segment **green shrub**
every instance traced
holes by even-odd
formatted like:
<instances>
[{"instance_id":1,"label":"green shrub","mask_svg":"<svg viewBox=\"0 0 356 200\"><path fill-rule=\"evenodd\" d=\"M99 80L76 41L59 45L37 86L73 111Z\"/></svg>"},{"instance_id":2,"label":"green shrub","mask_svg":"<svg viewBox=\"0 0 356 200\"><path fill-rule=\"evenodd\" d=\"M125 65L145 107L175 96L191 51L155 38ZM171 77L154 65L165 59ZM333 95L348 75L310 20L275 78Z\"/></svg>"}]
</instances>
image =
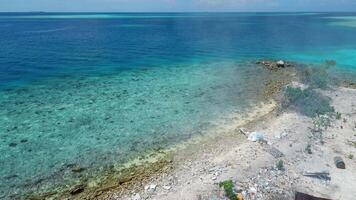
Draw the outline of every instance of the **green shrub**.
<instances>
[{"instance_id":1,"label":"green shrub","mask_svg":"<svg viewBox=\"0 0 356 200\"><path fill-rule=\"evenodd\" d=\"M283 104L285 106L292 106L299 112L309 117L315 117L315 116L334 112L334 108L330 105L330 99L311 89L307 89L303 90L299 88L287 87L285 91L285 98Z\"/></svg>"},{"instance_id":2,"label":"green shrub","mask_svg":"<svg viewBox=\"0 0 356 200\"><path fill-rule=\"evenodd\" d=\"M220 182L219 185L221 188L222 186L225 192L225 195L231 200L236 200L236 195L234 191L234 185L232 181L233 180L225 180L227 181Z\"/></svg>"},{"instance_id":3,"label":"green shrub","mask_svg":"<svg viewBox=\"0 0 356 200\"><path fill-rule=\"evenodd\" d=\"M309 154L312 154L311 146L309 143L306 148L305 147L305 151Z\"/></svg>"},{"instance_id":4,"label":"green shrub","mask_svg":"<svg viewBox=\"0 0 356 200\"><path fill-rule=\"evenodd\" d=\"M284 170L285 169L284 166L284 162L281 160L279 160L276 164L276 168L279 170Z\"/></svg>"},{"instance_id":5,"label":"green shrub","mask_svg":"<svg viewBox=\"0 0 356 200\"><path fill-rule=\"evenodd\" d=\"M342 119L341 118L341 113L337 112L336 113L335 118L338 120Z\"/></svg>"}]
</instances>

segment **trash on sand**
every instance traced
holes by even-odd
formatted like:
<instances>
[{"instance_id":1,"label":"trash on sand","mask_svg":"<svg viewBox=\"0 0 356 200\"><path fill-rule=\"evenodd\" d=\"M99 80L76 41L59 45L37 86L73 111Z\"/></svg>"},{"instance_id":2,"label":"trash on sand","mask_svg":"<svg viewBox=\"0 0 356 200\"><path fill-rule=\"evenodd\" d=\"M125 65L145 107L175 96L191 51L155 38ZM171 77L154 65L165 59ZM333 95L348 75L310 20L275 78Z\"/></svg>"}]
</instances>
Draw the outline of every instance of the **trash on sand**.
<instances>
[{"instance_id":1,"label":"trash on sand","mask_svg":"<svg viewBox=\"0 0 356 200\"><path fill-rule=\"evenodd\" d=\"M242 193L238 193L237 196L236 194L237 200L244 200L243 195Z\"/></svg>"},{"instance_id":2,"label":"trash on sand","mask_svg":"<svg viewBox=\"0 0 356 200\"><path fill-rule=\"evenodd\" d=\"M264 138L264 137L263 133L257 132L253 132L249 134L248 139L249 140L254 142L258 141L262 141Z\"/></svg>"},{"instance_id":3,"label":"trash on sand","mask_svg":"<svg viewBox=\"0 0 356 200\"><path fill-rule=\"evenodd\" d=\"M328 199L317 197L312 196L304 193L296 192L295 199L296 200L331 200L329 199Z\"/></svg>"},{"instance_id":4,"label":"trash on sand","mask_svg":"<svg viewBox=\"0 0 356 200\"><path fill-rule=\"evenodd\" d=\"M344 162L342 158L338 156L336 157L334 157L334 162L337 168L341 169L345 169L346 167Z\"/></svg>"},{"instance_id":5,"label":"trash on sand","mask_svg":"<svg viewBox=\"0 0 356 200\"><path fill-rule=\"evenodd\" d=\"M303 176L312 177L312 178L316 178L328 181L332 180L331 179L330 174L331 173L327 172L323 171L325 172L304 172Z\"/></svg>"}]
</instances>

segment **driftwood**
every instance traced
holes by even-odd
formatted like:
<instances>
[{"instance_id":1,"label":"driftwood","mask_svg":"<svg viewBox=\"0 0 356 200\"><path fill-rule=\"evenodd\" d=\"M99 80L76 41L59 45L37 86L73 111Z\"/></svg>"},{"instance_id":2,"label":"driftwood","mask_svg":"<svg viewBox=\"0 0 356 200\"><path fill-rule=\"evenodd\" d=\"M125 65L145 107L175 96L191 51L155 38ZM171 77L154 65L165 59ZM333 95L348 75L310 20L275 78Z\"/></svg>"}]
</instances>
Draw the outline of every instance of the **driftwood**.
<instances>
[{"instance_id":1,"label":"driftwood","mask_svg":"<svg viewBox=\"0 0 356 200\"><path fill-rule=\"evenodd\" d=\"M247 137L248 137L248 135L247 131L246 131L241 128L239 130L241 134L242 134Z\"/></svg>"},{"instance_id":2,"label":"driftwood","mask_svg":"<svg viewBox=\"0 0 356 200\"><path fill-rule=\"evenodd\" d=\"M316 197L303 193L297 192L295 196L295 200L330 200L332 199L328 199L317 197Z\"/></svg>"},{"instance_id":3,"label":"driftwood","mask_svg":"<svg viewBox=\"0 0 356 200\"><path fill-rule=\"evenodd\" d=\"M328 172L304 172L303 176L312 177L312 178L316 178L329 181L331 180L330 173Z\"/></svg>"}]
</instances>

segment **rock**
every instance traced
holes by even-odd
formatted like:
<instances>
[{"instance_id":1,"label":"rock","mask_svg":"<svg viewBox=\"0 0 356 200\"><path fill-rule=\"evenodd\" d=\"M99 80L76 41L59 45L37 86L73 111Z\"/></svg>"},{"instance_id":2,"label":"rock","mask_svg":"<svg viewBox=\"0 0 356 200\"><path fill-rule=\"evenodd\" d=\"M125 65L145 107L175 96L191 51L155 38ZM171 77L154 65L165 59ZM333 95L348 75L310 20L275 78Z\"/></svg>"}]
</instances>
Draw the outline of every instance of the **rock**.
<instances>
[{"instance_id":1,"label":"rock","mask_svg":"<svg viewBox=\"0 0 356 200\"><path fill-rule=\"evenodd\" d=\"M9 147L16 147L17 145L17 143L11 143L10 142Z\"/></svg>"},{"instance_id":2,"label":"rock","mask_svg":"<svg viewBox=\"0 0 356 200\"><path fill-rule=\"evenodd\" d=\"M27 139L23 139L19 142L24 143L28 142L28 140Z\"/></svg>"},{"instance_id":3,"label":"rock","mask_svg":"<svg viewBox=\"0 0 356 200\"><path fill-rule=\"evenodd\" d=\"M346 167L344 162L341 157L337 156L338 157L334 157L334 162L337 168L341 169L345 169Z\"/></svg>"},{"instance_id":4,"label":"rock","mask_svg":"<svg viewBox=\"0 0 356 200\"><path fill-rule=\"evenodd\" d=\"M75 166L71 169L72 172L77 173L83 172L85 169L84 167L81 167L77 165Z\"/></svg>"},{"instance_id":5,"label":"rock","mask_svg":"<svg viewBox=\"0 0 356 200\"><path fill-rule=\"evenodd\" d=\"M76 195L83 192L84 190L84 185L76 185L78 186L74 186L70 191L71 196L72 195Z\"/></svg>"},{"instance_id":6,"label":"rock","mask_svg":"<svg viewBox=\"0 0 356 200\"><path fill-rule=\"evenodd\" d=\"M279 60L276 64L277 64L277 67L285 67L285 62L283 60Z\"/></svg>"}]
</instances>

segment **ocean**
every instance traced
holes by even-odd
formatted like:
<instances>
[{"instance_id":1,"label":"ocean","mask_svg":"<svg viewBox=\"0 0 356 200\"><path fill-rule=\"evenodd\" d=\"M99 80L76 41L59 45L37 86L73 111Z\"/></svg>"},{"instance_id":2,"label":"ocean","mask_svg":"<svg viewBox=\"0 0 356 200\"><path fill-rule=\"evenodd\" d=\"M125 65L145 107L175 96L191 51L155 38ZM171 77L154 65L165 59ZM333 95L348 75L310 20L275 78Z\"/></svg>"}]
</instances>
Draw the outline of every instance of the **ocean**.
<instances>
[{"instance_id":1,"label":"ocean","mask_svg":"<svg viewBox=\"0 0 356 200\"><path fill-rule=\"evenodd\" d=\"M0 199L20 198L25 195L80 182L85 174L98 174L104 168L121 166L133 159L187 141L196 135L203 136L224 120L232 120L227 116L246 113L259 103L264 84L269 73L253 64L259 59L280 59L308 64L318 67L325 67L325 60L335 60L337 65L327 70L336 75L351 79L356 72L356 13L0 13L0 180ZM82 166L84 170L81 176L70 171L70 166Z\"/></svg>"}]
</instances>

